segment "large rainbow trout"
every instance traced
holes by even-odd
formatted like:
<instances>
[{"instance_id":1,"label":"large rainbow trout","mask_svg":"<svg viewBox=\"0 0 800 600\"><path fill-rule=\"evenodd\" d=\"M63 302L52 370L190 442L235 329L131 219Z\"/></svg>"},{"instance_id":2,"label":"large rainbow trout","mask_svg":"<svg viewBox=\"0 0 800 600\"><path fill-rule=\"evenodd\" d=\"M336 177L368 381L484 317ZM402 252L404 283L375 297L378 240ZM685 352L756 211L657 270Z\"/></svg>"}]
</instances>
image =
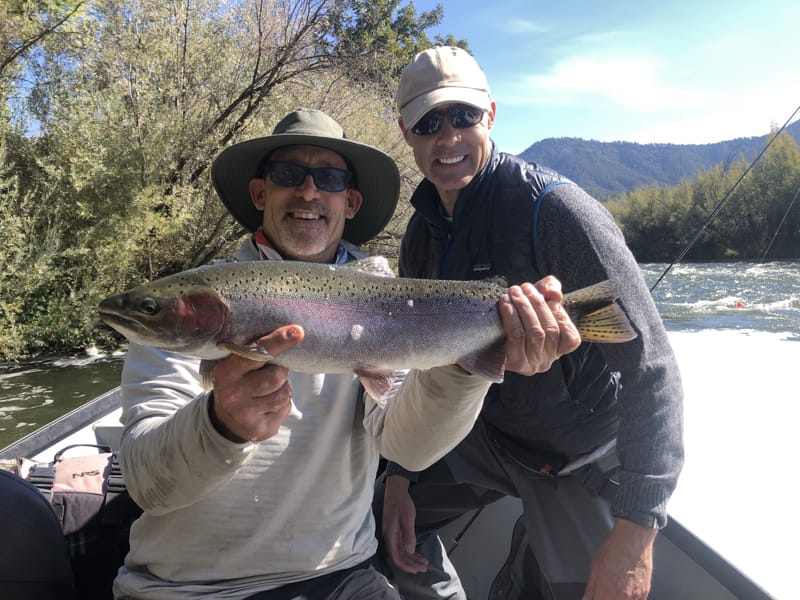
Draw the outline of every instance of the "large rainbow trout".
<instances>
[{"instance_id":1,"label":"large rainbow trout","mask_svg":"<svg viewBox=\"0 0 800 600\"><path fill-rule=\"evenodd\" d=\"M508 289L501 280L453 281L395 278L385 258L372 257L343 265L282 261L228 262L181 272L104 299L100 304L100 318L133 342L200 358L202 379L207 384L213 361L234 353L256 360L273 362L292 370L317 373L355 372L370 395L380 400L391 387L392 371L409 368L423 369L456 363L470 372L500 383L504 376L505 336L497 306L500 295ZM607 281L564 295L564 306L585 341L624 342L637 336L618 303L615 285ZM306 333L303 342L274 358L251 342L288 323L300 325Z\"/></svg>"}]
</instances>

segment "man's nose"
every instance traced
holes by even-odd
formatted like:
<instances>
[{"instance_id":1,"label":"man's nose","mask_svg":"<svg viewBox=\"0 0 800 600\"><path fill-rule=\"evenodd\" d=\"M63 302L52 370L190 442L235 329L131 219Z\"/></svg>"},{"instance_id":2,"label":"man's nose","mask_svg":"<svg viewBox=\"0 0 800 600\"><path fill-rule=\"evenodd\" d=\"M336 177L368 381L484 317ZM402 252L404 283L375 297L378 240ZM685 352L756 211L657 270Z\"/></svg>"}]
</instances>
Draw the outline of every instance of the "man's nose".
<instances>
[{"instance_id":1,"label":"man's nose","mask_svg":"<svg viewBox=\"0 0 800 600\"><path fill-rule=\"evenodd\" d=\"M299 196L306 200L311 200L315 198L318 190L313 180L313 176L308 172L303 180L303 181L296 189Z\"/></svg>"},{"instance_id":2,"label":"man's nose","mask_svg":"<svg viewBox=\"0 0 800 600\"><path fill-rule=\"evenodd\" d=\"M440 129L436 135L438 143L449 143L456 142L461 140L461 130L453 126L447 118L444 118Z\"/></svg>"}]
</instances>

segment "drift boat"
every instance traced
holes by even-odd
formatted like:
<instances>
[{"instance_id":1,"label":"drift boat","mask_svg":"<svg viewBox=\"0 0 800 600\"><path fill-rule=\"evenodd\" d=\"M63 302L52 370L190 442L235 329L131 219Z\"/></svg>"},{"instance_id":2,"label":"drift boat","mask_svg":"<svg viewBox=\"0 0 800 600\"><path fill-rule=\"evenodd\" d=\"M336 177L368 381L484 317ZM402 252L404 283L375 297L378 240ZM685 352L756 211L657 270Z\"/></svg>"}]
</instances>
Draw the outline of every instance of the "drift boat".
<instances>
[{"instance_id":1,"label":"drift boat","mask_svg":"<svg viewBox=\"0 0 800 600\"><path fill-rule=\"evenodd\" d=\"M654 571L650 600L773 600L772 596L671 516L668 524L657 536L654 549ZM471 600L485 600L491 596L492 584L508 558L514 525L521 513L521 503L515 498L505 498L487 507L477 515L466 515L442 531L442 538L451 549L451 558L456 566ZM0 450L0 460L8 461L22 456L41 462L50 462L59 450L71 445L98 445L118 449L122 433L119 388L115 388ZM3 600L58 598L58 595L46 595L48 556L36 556L32 565L23 548L16 544L12 547L5 533L11 522L16 526L19 513L10 504L9 482L14 483L10 477L1 477L0 482L0 531L4 532L0 540L0 596ZM38 491L32 488L30 502L39 502ZM35 532L36 524L26 523ZM36 581L37 573L41 573L41 581Z\"/></svg>"}]
</instances>

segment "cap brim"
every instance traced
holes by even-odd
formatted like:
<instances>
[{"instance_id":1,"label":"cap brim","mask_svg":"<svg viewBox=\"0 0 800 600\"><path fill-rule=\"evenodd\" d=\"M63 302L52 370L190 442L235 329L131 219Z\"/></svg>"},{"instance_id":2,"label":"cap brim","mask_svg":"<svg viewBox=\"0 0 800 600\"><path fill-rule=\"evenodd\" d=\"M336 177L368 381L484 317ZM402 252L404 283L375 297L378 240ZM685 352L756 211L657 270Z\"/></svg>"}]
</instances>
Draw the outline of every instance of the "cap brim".
<instances>
[{"instance_id":1,"label":"cap brim","mask_svg":"<svg viewBox=\"0 0 800 600\"><path fill-rule=\"evenodd\" d=\"M454 103L467 104L485 111L491 110L491 98L486 91L472 88L449 86L435 89L419 96L406 104L400 111L404 127L409 128L413 127L426 113L440 105Z\"/></svg>"},{"instance_id":2,"label":"cap brim","mask_svg":"<svg viewBox=\"0 0 800 600\"><path fill-rule=\"evenodd\" d=\"M211 180L224 205L236 220L251 232L261 226L264 214L255 208L250 197L249 182L254 176L262 158L277 148L292 145L312 145L330 149L346 158L356 171L358 188L364 200L357 214L346 222L342 238L359 246L375 237L389 223L397 205L400 187L399 172L395 163L389 156L374 147L349 140L318 136L291 134L276 134L269 136L245 141L226 148L213 163L211 169Z\"/></svg>"}]
</instances>

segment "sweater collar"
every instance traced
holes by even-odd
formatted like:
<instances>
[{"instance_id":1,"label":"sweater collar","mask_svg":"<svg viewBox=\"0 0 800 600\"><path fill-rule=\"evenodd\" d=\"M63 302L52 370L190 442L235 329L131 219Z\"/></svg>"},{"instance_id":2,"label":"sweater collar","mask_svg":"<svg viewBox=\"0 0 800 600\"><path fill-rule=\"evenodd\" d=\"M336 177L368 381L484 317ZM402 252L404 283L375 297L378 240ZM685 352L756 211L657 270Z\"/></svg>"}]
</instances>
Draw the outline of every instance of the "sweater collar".
<instances>
[{"instance_id":1,"label":"sweater collar","mask_svg":"<svg viewBox=\"0 0 800 600\"><path fill-rule=\"evenodd\" d=\"M268 239L260 227L253 235L252 241L258 252L260 259L265 260L284 260ZM355 260L363 257L362 253L357 252L356 248L343 240L340 240L337 247L334 264L341 264Z\"/></svg>"}]
</instances>

